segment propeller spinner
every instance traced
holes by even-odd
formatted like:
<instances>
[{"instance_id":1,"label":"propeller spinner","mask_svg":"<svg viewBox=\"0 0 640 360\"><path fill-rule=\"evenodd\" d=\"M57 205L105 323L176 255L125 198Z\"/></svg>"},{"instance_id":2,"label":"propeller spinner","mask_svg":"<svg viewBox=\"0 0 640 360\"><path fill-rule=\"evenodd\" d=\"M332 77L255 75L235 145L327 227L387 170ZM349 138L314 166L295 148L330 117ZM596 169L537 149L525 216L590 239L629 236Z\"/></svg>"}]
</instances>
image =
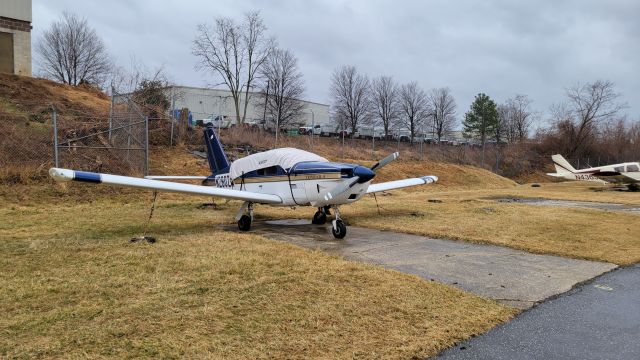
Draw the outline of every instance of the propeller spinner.
<instances>
[{"instance_id":1,"label":"propeller spinner","mask_svg":"<svg viewBox=\"0 0 640 360\"><path fill-rule=\"evenodd\" d=\"M325 201L328 201L338 196L347 191L357 183L364 183L371 180L375 177L376 171L387 165L399 157L399 152L395 152L384 158L370 168L367 168L363 166L355 166L353 173L354 177L347 179L333 188L324 197Z\"/></svg>"}]
</instances>

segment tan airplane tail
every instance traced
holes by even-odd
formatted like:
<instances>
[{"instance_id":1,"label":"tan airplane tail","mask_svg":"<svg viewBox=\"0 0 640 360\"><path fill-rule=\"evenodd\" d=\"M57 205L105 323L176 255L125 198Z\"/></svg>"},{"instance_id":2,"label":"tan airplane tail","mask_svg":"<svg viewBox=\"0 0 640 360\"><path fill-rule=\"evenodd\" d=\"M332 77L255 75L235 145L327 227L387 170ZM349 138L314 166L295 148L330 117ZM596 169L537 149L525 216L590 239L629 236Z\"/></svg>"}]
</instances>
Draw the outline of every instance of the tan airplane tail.
<instances>
[{"instance_id":1,"label":"tan airplane tail","mask_svg":"<svg viewBox=\"0 0 640 360\"><path fill-rule=\"evenodd\" d=\"M576 169L560 154L556 154L551 156L556 170L557 175L558 174L569 173L576 173Z\"/></svg>"}]
</instances>

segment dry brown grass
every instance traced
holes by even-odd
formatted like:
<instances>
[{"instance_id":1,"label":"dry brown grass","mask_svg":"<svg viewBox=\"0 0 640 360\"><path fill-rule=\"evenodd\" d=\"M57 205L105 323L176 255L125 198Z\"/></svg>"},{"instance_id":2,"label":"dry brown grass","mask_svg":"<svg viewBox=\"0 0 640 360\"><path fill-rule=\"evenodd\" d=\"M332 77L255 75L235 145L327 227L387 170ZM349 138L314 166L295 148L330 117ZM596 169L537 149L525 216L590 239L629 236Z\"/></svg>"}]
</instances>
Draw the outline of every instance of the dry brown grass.
<instances>
[{"instance_id":1,"label":"dry brown grass","mask_svg":"<svg viewBox=\"0 0 640 360\"><path fill-rule=\"evenodd\" d=\"M208 199L195 198L179 201L171 196L161 197L150 230L160 241L154 245L128 243L129 236L141 233L150 200L133 191L126 196L112 198L102 197L75 205L72 194L52 205L41 199L5 203L0 210L0 313L0 357L86 358L161 357L264 358L406 358L430 356L455 342L485 331L514 315L515 310L444 285L373 266L356 263L248 234L237 234L216 230L214 224L228 221L236 204L221 205L221 210L198 210L195 205ZM71 184L87 191L91 185Z\"/></svg>"}]
</instances>

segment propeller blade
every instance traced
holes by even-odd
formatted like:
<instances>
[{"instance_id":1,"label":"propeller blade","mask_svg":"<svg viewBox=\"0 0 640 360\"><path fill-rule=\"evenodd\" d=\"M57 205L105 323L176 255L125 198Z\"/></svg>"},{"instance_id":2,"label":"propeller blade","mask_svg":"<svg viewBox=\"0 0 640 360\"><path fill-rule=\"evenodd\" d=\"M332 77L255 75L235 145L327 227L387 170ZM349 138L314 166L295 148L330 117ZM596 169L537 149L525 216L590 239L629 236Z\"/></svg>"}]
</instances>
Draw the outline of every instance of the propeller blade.
<instances>
[{"instance_id":1,"label":"propeller blade","mask_svg":"<svg viewBox=\"0 0 640 360\"><path fill-rule=\"evenodd\" d=\"M324 199L325 201L329 201L337 196L341 195L344 192L349 190L359 179L359 177L355 176L357 177L350 178L337 185L324 195Z\"/></svg>"},{"instance_id":2,"label":"propeller blade","mask_svg":"<svg viewBox=\"0 0 640 360\"><path fill-rule=\"evenodd\" d=\"M375 172L377 170L387 165L398 158L399 156L399 152L395 152L381 160L372 167L371 166L371 170Z\"/></svg>"}]
</instances>

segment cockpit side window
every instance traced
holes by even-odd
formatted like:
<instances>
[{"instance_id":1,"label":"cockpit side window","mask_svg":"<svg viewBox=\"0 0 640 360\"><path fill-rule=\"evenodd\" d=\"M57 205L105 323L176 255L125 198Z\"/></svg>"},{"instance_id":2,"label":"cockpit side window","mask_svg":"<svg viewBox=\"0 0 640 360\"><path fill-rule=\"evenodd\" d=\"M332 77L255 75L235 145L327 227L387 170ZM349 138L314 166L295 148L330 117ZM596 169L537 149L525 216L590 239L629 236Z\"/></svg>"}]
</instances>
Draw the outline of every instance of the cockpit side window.
<instances>
[{"instance_id":1,"label":"cockpit side window","mask_svg":"<svg viewBox=\"0 0 640 360\"><path fill-rule=\"evenodd\" d=\"M257 175L260 176L275 176L279 175L285 171L280 171L281 167L279 166L272 166L267 168L259 169L257 171Z\"/></svg>"},{"instance_id":2,"label":"cockpit side window","mask_svg":"<svg viewBox=\"0 0 640 360\"><path fill-rule=\"evenodd\" d=\"M627 165L627 172L636 172L640 171L638 165L633 164L631 165Z\"/></svg>"}]
</instances>

